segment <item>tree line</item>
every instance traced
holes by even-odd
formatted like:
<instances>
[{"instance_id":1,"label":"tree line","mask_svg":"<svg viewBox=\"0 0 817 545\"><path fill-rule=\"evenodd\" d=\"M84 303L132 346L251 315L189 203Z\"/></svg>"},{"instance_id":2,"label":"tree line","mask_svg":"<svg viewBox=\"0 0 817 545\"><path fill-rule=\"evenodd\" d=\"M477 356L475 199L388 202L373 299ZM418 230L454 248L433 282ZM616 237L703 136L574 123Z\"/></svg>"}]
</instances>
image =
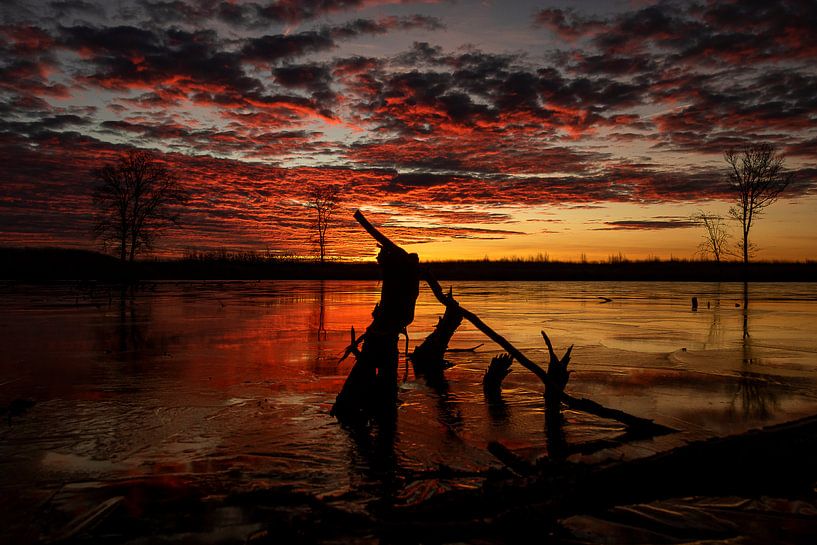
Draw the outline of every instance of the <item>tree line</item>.
<instances>
[{"instance_id":1,"label":"tree line","mask_svg":"<svg viewBox=\"0 0 817 545\"><path fill-rule=\"evenodd\" d=\"M94 172L93 204L95 212L94 237L107 250L115 252L122 262L133 262L139 252L151 249L156 241L168 230L181 225L181 213L191 196L178 175L164 162L151 153L143 150L126 152L113 163L101 167ZM305 206L314 211L311 224L313 236L320 262L324 263L327 256L327 233L342 198L338 186L313 184L308 188Z\"/></svg>"},{"instance_id":2,"label":"tree line","mask_svg":"<svg viewBox=\"0 0 817 545\"><path fill-rule=\"evenodd\" d=\"M93 200L95 211L94 236L106 249L114 251L122 262L133 262L138 253L153 248L156 240L168 230L181 225L181 212L191 196L177 173L152 153L140 150L127 152L112 163L96 170ZM740 227L740 237L734 245L730 244L731 235L724 217L702 211L692 218L704 227L705 233L698 252L719 262L725 258L739 256L746 265L757 248L750 240L751 230L766 208L775 202L792 181L792 174L784 169L784 158L770 144L756 144L726 151L723 156L727 166L725 179L734 199L728 214ZM323 264L327 257L328 233L341 202L341 191L337 185L311 184L308 189L304 205L312 211L310 230L319 261Z\"/></svg>"}]
</instances>

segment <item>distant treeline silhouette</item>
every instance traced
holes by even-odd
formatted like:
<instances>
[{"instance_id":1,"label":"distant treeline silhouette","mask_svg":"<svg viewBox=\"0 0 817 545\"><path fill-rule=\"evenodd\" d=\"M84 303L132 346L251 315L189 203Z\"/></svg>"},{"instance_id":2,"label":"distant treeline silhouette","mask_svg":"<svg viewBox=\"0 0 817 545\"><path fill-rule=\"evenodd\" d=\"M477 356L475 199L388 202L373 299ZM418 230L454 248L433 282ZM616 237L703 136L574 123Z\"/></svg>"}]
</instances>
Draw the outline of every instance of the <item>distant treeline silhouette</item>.
<instances>
[{"instance_id":1,"label":"distant treeline silhouette","mask_svg":"<svg viewBox=\"0 0 817 545\"><path fill-rule=\"evenodd\" d=\"M283 262L304 261L304 258L293 253L268 250L263 251L242 249L240 250L233 250L226 248L201 250L189 249L185 250L181 259L184 261L201 262L227 262L255 264L274 262Z\"/></svg>"},{"instance_id":2,"label":"distant treeline silhouette","mask_svg":"<svg viewBox=\"0 0 817 545\"><path fill-rule=\"evenodd\" d=\"M91 251L53 248L0 248L0 279L22 281L89 280L116 281L126 279L158 280L301 279L380 279L376 262L328 261L322 264L316 260L276 252L219 249L213 250L188 251L182 258L145 260L125 263L111 256ZM752 262L745 271L742 261L720 262L673 258L666 260L655 258L633 261L620 254L613 254L603 261L554 261L545 256L433 262L435 274L442 280L617 280L690 281L742 281L746 271L748 281L814 281L817 277L817 260Z\"/></svg>"}]
</instances>

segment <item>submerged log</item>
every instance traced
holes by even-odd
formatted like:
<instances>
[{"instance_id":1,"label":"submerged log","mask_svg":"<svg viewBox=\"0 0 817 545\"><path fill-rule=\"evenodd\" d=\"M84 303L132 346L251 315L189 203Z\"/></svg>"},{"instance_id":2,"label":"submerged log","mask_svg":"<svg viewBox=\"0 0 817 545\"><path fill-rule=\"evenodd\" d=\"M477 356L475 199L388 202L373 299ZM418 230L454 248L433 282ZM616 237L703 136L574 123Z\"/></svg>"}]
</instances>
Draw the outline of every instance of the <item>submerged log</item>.
<instances>
[{"instance_id":1,"label":"submerged log","mask_svg":"<svg viewBox=\"0 0 817 545\"><path fill-rule=\"evenodd\" d=\"M359 351L356 347L359 340L353 337L351 349L347 351L356 355L356 361L330 413L341 420L349 422L365 422L378 415L394 409L397 395L397 375L399 352L398 342L399 336L414 319L415 304L419 293L419 260L417 254L409 254L375 229L358 210L354 217L382 246L377 258L383 274L380 302L376 305L372 313L372 321L363 335L363 343Z\"/></svg>"},{"instance_id":2,"label":"submerged log","mask_svg":"<svg viewBox=\"0 0 817 545\"><path fill-rule=\"evenodd\" d=\"M457 307L448 306L432 332L420 345L416 347L409 357L412 363L416 375L436 375L440 374L451 365L444 357L451 339L464 318Z\"/></svg>"},{"instance_id":3,"label":"submerged log","mask_svg":"<svg viewBox=\"0 0 817 545\"><path fill-rule=\"evenodd\" d=\"M490 403L495 403L501 400L501 386L504 379L511 371L511 367L513 360L512 356L508 354L500 354L492 359L486 372L483 378L483 390L486 400Z\"/></svg>"}]
</instances>

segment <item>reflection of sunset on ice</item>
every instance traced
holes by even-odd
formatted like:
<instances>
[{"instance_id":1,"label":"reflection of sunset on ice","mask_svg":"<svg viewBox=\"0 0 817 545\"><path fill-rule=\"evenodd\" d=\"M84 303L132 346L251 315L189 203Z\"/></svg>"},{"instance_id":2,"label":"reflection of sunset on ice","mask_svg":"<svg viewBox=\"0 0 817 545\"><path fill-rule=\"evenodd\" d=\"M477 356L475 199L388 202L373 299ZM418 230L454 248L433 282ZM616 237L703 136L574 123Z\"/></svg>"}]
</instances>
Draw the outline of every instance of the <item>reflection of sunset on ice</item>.
<instances>
[{"instance_id":1,"label":"reflection of sunset on ice","mask_svg":"<svg viewBox=\"0 0 817 545\"><path fill-rule=\"evenodd\" d=\"M4 288L2 314L10 319L2 331L6 354L0 376L4 395L33 395L38 402L4 430L0 453L7 463L0 486L21 491L11 512L22 512L18 524L29 524L30 509L56 481L82 481L57 493L61 516L90 509L111 497L123 496L124 511L114 511L111 520L144 510L155 520L150 503L215 491L291 486L300 493L336 496L344 502L366 502L378 494L378 475L363 445L354 443L328 412L353 362L336 363L348 342L351 324L362 333L381 290L376 281L274 282L163 282L109 301L107 292L77 298L73 286L32 287L20 293ZM652 442L612 450L616 457L644 456L643 448L661 450L710 436L734 434L753 427L792 420L813 412L817 378L812 370L816 347L809 326L816 318L814 287L809 284L757 284L748 315L749 339L744 339L741 284L662 283L454 282L457 299L541 365L549 357L538 330L547 327L558 355L575 342L567 391L684 430ZM503 466L485 447L494 440L528 461L548 453L541 382L516 364L502 385L501 405L485 403L481 376L500 348L487 344L474 352L451 352L443 390L413 376L400 382L394 460L398 501L413 504L445 492L479 485L481 471ZM579 412L565 411L564 437L571 448L616 438L623 427ZM413 347L430 333L442 311L437 299L423 286L409 333ZM468 348L486 341L484 335L465 322L453 338L451 348ZM439 472L440 464L451 469L430 480L417 480L423 472ZM691 313L688 300L694 293L703 307ZM613 302L599 304L598 293L605 293ZM743 363L749 349L753 364Z\"/></svg>"}]
</instances>

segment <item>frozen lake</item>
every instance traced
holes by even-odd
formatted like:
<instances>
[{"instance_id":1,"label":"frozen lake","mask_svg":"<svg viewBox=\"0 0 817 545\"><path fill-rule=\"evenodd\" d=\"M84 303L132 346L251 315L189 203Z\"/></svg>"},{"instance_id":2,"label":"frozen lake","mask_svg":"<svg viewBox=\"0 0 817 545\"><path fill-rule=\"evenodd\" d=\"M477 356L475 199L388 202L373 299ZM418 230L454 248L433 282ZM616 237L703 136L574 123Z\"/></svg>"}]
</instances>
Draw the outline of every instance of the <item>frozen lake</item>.
<instances>
[{"instance_id":1,"label":"frozen lake","mask_svg":"<svg viewBox=\"0 0 817 545\"><path fill-rule=\"evenodd\" d=\"M163 282L146 284L135 290L73 284L0 286L0 406L22 398L36 403L0 426L0 524L21 543L50 533L128 481L181 490L191 483L214 490L285 487L339 502L352 509L384 494L411 505L441 491L479 485L481 471L502 465L485 449L489 441L497 441L531 460L547 454L541 384L518 364L504 383L503 405L486 405L481 388L482 373L499 349L465 322L453 339L452 349L486 343L475 352L451 353L446 384L431 387L408 371L401 385L396 433L386 438L354 437L327 414L353 362L338 363L352 327L362 332L379 297L379 283L366 281ZM817 412L817 284L751 284L715 283L609 282L450 282L459 301L533 359L547 363L540 330L545 329L559 352L575 343L569 392L682 430L667 439L622 446L614 456L636 456L693 439L728 434ZM617 435L618 425L567 411L566 439L572 445ZM423 285L408 346L413 347L428 334L443 310ZM127 508L137 513L151 500L126 494ZM447 475L431 480L415 477L442 468ZM697 312L690 310L693 295L700 301ZM240 523L225 526L247 530Z\"/></svg>"}]
</instances>

